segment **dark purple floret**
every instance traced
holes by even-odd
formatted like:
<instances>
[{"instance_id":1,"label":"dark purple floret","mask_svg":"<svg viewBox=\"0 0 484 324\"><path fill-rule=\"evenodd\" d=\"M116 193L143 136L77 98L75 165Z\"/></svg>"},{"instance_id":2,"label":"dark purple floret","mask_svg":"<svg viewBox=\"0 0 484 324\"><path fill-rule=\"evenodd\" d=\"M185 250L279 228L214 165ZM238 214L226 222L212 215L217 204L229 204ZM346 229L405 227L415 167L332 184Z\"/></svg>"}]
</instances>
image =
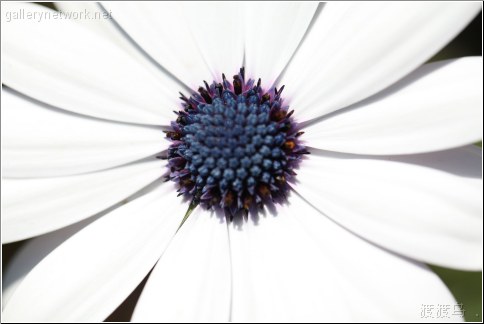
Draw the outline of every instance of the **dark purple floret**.
<instances>
[{"instance_id":1,"label":"dark purple floret","mask_svg":"<svg viewBox=\"0 0 484 324\"><path fill-rule=\"evenodd\" d=\"M226 209L231 215L268 202L279 202L285 198L299 162L302 155L309 153L299 141L300 133L292 117L293 111L288 111L288 107L283 105L281 94L284 87L263 92L260 78L255 86L253 80L245 80L243 67L230 84L222 74L222 83L213 82L209 87L207 82L188 98L182 94L183 109L175 113L179 116L172 124L172 130L166 132L166 136L172 141L167 157L170 170L169 178L179 185L178 193L191 199L193 205L201 204L207 208L220 207Z\"/></svg>"}]
</instances>

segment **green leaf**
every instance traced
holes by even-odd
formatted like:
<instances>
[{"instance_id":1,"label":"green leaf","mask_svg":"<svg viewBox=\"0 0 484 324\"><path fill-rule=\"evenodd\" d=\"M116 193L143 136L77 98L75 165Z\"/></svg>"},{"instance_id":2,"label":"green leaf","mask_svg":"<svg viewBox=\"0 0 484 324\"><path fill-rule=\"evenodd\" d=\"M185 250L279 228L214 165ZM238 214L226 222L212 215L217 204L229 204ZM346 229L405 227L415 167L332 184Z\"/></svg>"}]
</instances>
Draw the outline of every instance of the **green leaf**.
<instances>
[{"instance_id":1,"label":"green leaf","mask_svg":"<svg viewBox=\"0 0 484 324\"><path fill-rule=\"evenodd\" d=\"M458 303L462 303L463 305L465 320L469 322L482 322L482 272L472 272L462 271L439 267L435 266L431 266L432 270L443 280L454 296Z\"/></svg>"}]
</instances>

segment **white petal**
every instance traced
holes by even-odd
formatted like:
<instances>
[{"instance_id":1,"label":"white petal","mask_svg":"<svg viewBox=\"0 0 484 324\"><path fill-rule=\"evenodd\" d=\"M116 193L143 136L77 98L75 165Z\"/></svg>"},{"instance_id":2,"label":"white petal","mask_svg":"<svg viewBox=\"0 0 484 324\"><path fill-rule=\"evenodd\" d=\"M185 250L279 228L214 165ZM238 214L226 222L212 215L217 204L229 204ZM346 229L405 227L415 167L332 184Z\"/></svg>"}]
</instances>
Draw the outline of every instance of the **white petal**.
<instances>
[{"instance_id":1,"label":"white petal","mask_svg":"<svg viewBox=\"0 0 484 324\"><path fill-rule=\"evenodd\" d=\"M83 114L112 120L155 125L167 125L173 117L172 111L179 103L178 96L179 86L169 78L160 79L152 74L152 70L145 67L118 46L106 40L106 38L52 10L34 4L16 3L7 3L4 8L11 13L22 13L23 19L13 20L9 23L7 19L2 19L3 38L2 43L3 68L2 77L4 84L39 100L60 108ZM27 19L27 14L42 20L39 24L37 19Z\"/></svg>"},{"instance_id":2,"label":"white petal","mask_svg":"<svg viewBox=\"0 0 484 324\"><path fill-rule=\"evenodd\" d=\"M193 38L210 70L214 80L220 80L222 73L226 73L229 78L238 72L243 65L244 46L243 11L240 3L234 2L215 2L211 3L203 2L182 2L184 18L184 23L187 24L193 34ZM206 75L203 80L210 82L210 75ZM202 79L196 81L200 84Z\"/></svg>"},{"instance_id":3,"label":"white petal","mask_svg":"<svg viewBox=\"0 0 484 324\"><path fill-rule=\"evenodd\" d=\"M428 321L463 321L461 317L449 314L449 318L423 318L422 313L423 305L433 305L436 309L440 305L450 307L452 311L457 303L448 289L438 276L430 269L426 265L403 258L376 246L347 231L313 209L303 209L300 197L296 198L291 197L292 201L286 212L297 219L303 227L306 234L316 241L325 260L326 266L332 267L339 275L335 280L339 280L339 287L341 292L345 297L346 312L350 313L353 321L363 322L370 321L382 322L407 321L415 322ZM333 280L333 277L327 277L326 280ZM437 314L435 309L433 317Z\"/></svg>"},{"instance_id":4,"label":"white petal","mask_svg":"<svg viewBox=\"0 0 484 324\"><path fill-rule=\"evenodd\" d=\"M103 7L110 12L115 22L146 52L165 69L171 73L190 88L196 89L204 79L210 76L210 71L195 41L194 36L189 27L182 5L177 2L139 2L133 3L111 1L102 3ZM207 10L215 5L206 2Z\"/></svg>"},{"instance_id":5,"label":"white petal","mask_svg":"<svg viewBox=\"0 0 484 324\"><path fill-rule=\"evenodd\" d=\"M252 217L248 222L229 227L233 272L233 283L232 322L279 322L386 321L419 320L422 304L447 304L454 305L455 301L438 277L422 265L416 264L396 256L370 244L338 226L314 209L294 193L289 196L289 205L276 206L274 214L270 213L257 219Z\"/></svg>"},{"instance_id":6,"label":"white petal","mask_svg":"<svg viewBox=\"0 0 484 324\"><path fill-rule=\"evenodd\" d=\"M248 222L236 222L229 226L230 243L232 262L232 283L233 287L232 312L231 321L236 322L275 322L342 321L351 319L346 312L347 306L341 302L344 298L338 288L336 279L339 275L330 267L324 264L324 260L317 249L317 245L310 241L307 235L294 225L294 220L282 210L288 207L276 206L275 213L267 212L258 218L251 214ZM307 210L292 209L292 213L296 215Z\"/></svg>"},{"instance_id":7,"label":"white petal","mask_svg":"<svg viewBox=\"0 0 484 324\"><path fill-rule=\"evenodd\" d=\"M324 214L345 227L368 240L393 251L427 263L466 270L479 270L482 263L482 183L480 172L481 155L461 148L459 153L452 151L411 156L403 156L374 159L370 157L322 152L313 152L308 159L304 160L298 172L295 190ZM461 165L452 165L457 154L469 155L459 160L473 161L466 164L474 167L474 174L463 174ZM449 162L439 162L446 159L449 155Z\"/></svg>"},{"instance_id":8,"label":"white petal","mask_svg":"<svg viewBox=\"0 0 484 324\"><path fill-rule=\"evenodd\" d=\"M2 195L2 242L7 243L24 239L43 234L66 226L91 216L119 202L160 177L165 171L164 167L160 161L147 161L99 172L67 177L24 179L5 179L1 182L3 186Z\"/></svg>"},{"instance_id":9,"label":"white petal","mask_svg":"<svg viewBox=\"0 0 484 324\"><path fill-rule=\"evenodd\" d=\"M132 318L133 322L228 322L230 313L231 287L230 259L227 227L224 217L215 214L211 214L199 208L188 218L152 272L141 295Z\"/></svg>"},{"instance_id":10,"label":"white petal","mask_svg":"<svg viewBox=\"0 0 484 324\"><path fill-rule=\"evenodd\" d=\"M88 118L76 114L72 114L40 104L10 91L2 91L2 160L4 177L37 177L69 175L104 169L132 162L160 152L167 147L168 143L164 138L162 129L115 123Z\"/></svg>"},{"instance_id":11,"label":"white petal","mask_svg":"<svg viewBox=\"0 0 484 324\"><path fill-rule=\"evenodd\" d=\"M454 149L422 154L383 156L367 156L368 158L394 161L408 163L439 170L458 176L467 181L478 183L481 183L482 173L481 165L482 163L482 149L475 145L469 145ZM337 153L333 153L337 156L344 156L348 157L350 155L341 155ZM332 153L326 152L327 155Z\"/></svg>"},{"instance_id":12,"label":"white petal","mask_svg":"<svg viewBox=\"0 0 484 324\"><path fill-rule=\"evenodd\" d=\"M63 1L65 2L54 2L55 7L67 17L75 22L83 25L91 30L100 36L103 36L108 39L119 45L124 46L128 43L114 25L108 15L110 13L104 13L100 6L95 2Z\"/></svg>"},{"instance_id":13,"label":"white petal","mask_svg":"<svg viewBox=\"0 0 484 324\"><path fill-rule=\"evenodd\" d=\"M32 239L26 242L16 253L9 262L3 274L2 283L2 310L6 305L10 298L19 285L33 268L43 259L66 240L83 228L100 217L101 214L95 216L72 225L65 227L61 229Z\"/></svg>"},{"instance_id":14,"label":"white petal","mask_svg":"<svg viewBox=\"0 0 484 324\"><path fill-rule=\"evenodd\" d=\"M262 78L262 84L268 87L272 86L274 82L289 61L305 34L318 6L318 2L280 2L276 4L272 2L247 2L245 5L245 18L243 22L245 25L245 42L246 68L248 76L255 79Z\"/></svg>"},{"instance_id":15,"label":"white petal","mask_svg":"<svg viewBox=\"0 0 484 324\"><path fill-rule=\"evenodd\" d=\"M3 313L3 321L60 321L64 322L79 321L102 321L121 303L148 273L164 250L175 232L185 207L177 200L172 184L163 184L157 189L119 208L91 224L66 241L45 258L30 272L11 297Z\"/></svg>"},{"instance_id":16,"label":"white petal","mask_svg":"<svg viewBox=\"0 0 484 324\"><path fill-rule=\"evenodd\" d=\"M286 94L291 106L297 111L297 117L303 121L317 117L347 106L372 95L395 82L427 60L462 30L481 9L480 3L435 2L375 2L371 3L351 2L331 2L326 4L307 37L291 62L280 84L286 84Z\"/></svg>"},{"instance_id":17,"label":"white petal","mask_svg":"<svg viewBox=\"0 0 484 324\"><path fill-rule=\"evenodd\" d=\"M62 12L66 18L70 19L74 22L88 28L99 36L103 37L104 41L108 41L117 46L146 68L169 90L168 99L174 99L183 87L167 74L160 71L158 67L154 65L151 61L147 59L146 55L136 47L130 39L124 35L117 25L113 23L111 13L103 10L97 2L64 1L54 3L57 8ZM179 104L179 100L175 100L173 107ZM167 124L166 120L162 124ZM172 118L172 114L168 117Z\"/></svg>"},{"instance_id":18,"label":"white petal","mask_svg":"<svg viewBox=\"0 0 484 324\"><path fill-rule=\"evenodd\" d=\"M403 154L427 152L451 148L477 142L482 137L482 57L472 57L427 64L392 86L372 97L357 104L345 111L316 122L305 128L306 133L304 138L309 146L334 151L363 154Z\"/></svg>"}]
</instances>

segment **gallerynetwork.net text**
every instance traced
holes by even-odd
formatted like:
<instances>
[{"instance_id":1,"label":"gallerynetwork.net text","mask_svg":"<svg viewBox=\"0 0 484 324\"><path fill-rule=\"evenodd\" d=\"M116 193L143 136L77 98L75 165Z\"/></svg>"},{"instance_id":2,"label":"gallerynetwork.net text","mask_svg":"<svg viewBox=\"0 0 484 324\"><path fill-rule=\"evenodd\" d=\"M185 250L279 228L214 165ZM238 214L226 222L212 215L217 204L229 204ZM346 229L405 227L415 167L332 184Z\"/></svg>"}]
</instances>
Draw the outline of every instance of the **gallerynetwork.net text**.
<instances>
[{"instance_id":1,"label":"gallerynetwork.net text","mask_svg":"<svg viewBox=\"0 0 484 324\"><path fill-rule=\"evenodd\" d=\"M83 11L27 11L24 9L20 9L15 11L6 11L5 16L6 22L11 22L17 20L31 20L35 21L40 22L47 20L61 20L65 19L76 20L91 20L112 19L111 12L91 12L86 9Z\"/></svg>"}]
</instances>

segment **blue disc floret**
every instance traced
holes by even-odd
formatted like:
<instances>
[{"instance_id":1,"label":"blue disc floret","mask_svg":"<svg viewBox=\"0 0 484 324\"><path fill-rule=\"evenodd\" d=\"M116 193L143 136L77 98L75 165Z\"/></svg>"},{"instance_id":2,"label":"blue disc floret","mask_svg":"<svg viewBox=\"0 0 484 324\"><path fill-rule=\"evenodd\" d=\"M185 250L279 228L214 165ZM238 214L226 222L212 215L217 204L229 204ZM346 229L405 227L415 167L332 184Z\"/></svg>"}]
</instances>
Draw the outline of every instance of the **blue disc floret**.
<instances>
[{"instance_id":1,"label":"blue disc floret","mask_svg":"<svg viewBox=\"0 0 484 324\"><path fill-rule=\"evenodd\" d=\"M288 111L288 107L283 105L281 94L284 87L263 91L260 78L255 85L252 79L246 81L243 67L230 83L223 74L221 83L213 82L210 86L207 82L188 98L182 94L183 109L177 112L177 118L171 125L171 130L166 132L166 136L172 142L168 151L169 178L177 183L179 194L187 196L193 203L200 204L208 208L224 208L233 215L243 210L247 211L251 208L269 202L277 202L285 198L289 189L302 155L308 153L306 149L299 141L300 133L292 115L294 111Z\"/></svg>"}]
</instances>

